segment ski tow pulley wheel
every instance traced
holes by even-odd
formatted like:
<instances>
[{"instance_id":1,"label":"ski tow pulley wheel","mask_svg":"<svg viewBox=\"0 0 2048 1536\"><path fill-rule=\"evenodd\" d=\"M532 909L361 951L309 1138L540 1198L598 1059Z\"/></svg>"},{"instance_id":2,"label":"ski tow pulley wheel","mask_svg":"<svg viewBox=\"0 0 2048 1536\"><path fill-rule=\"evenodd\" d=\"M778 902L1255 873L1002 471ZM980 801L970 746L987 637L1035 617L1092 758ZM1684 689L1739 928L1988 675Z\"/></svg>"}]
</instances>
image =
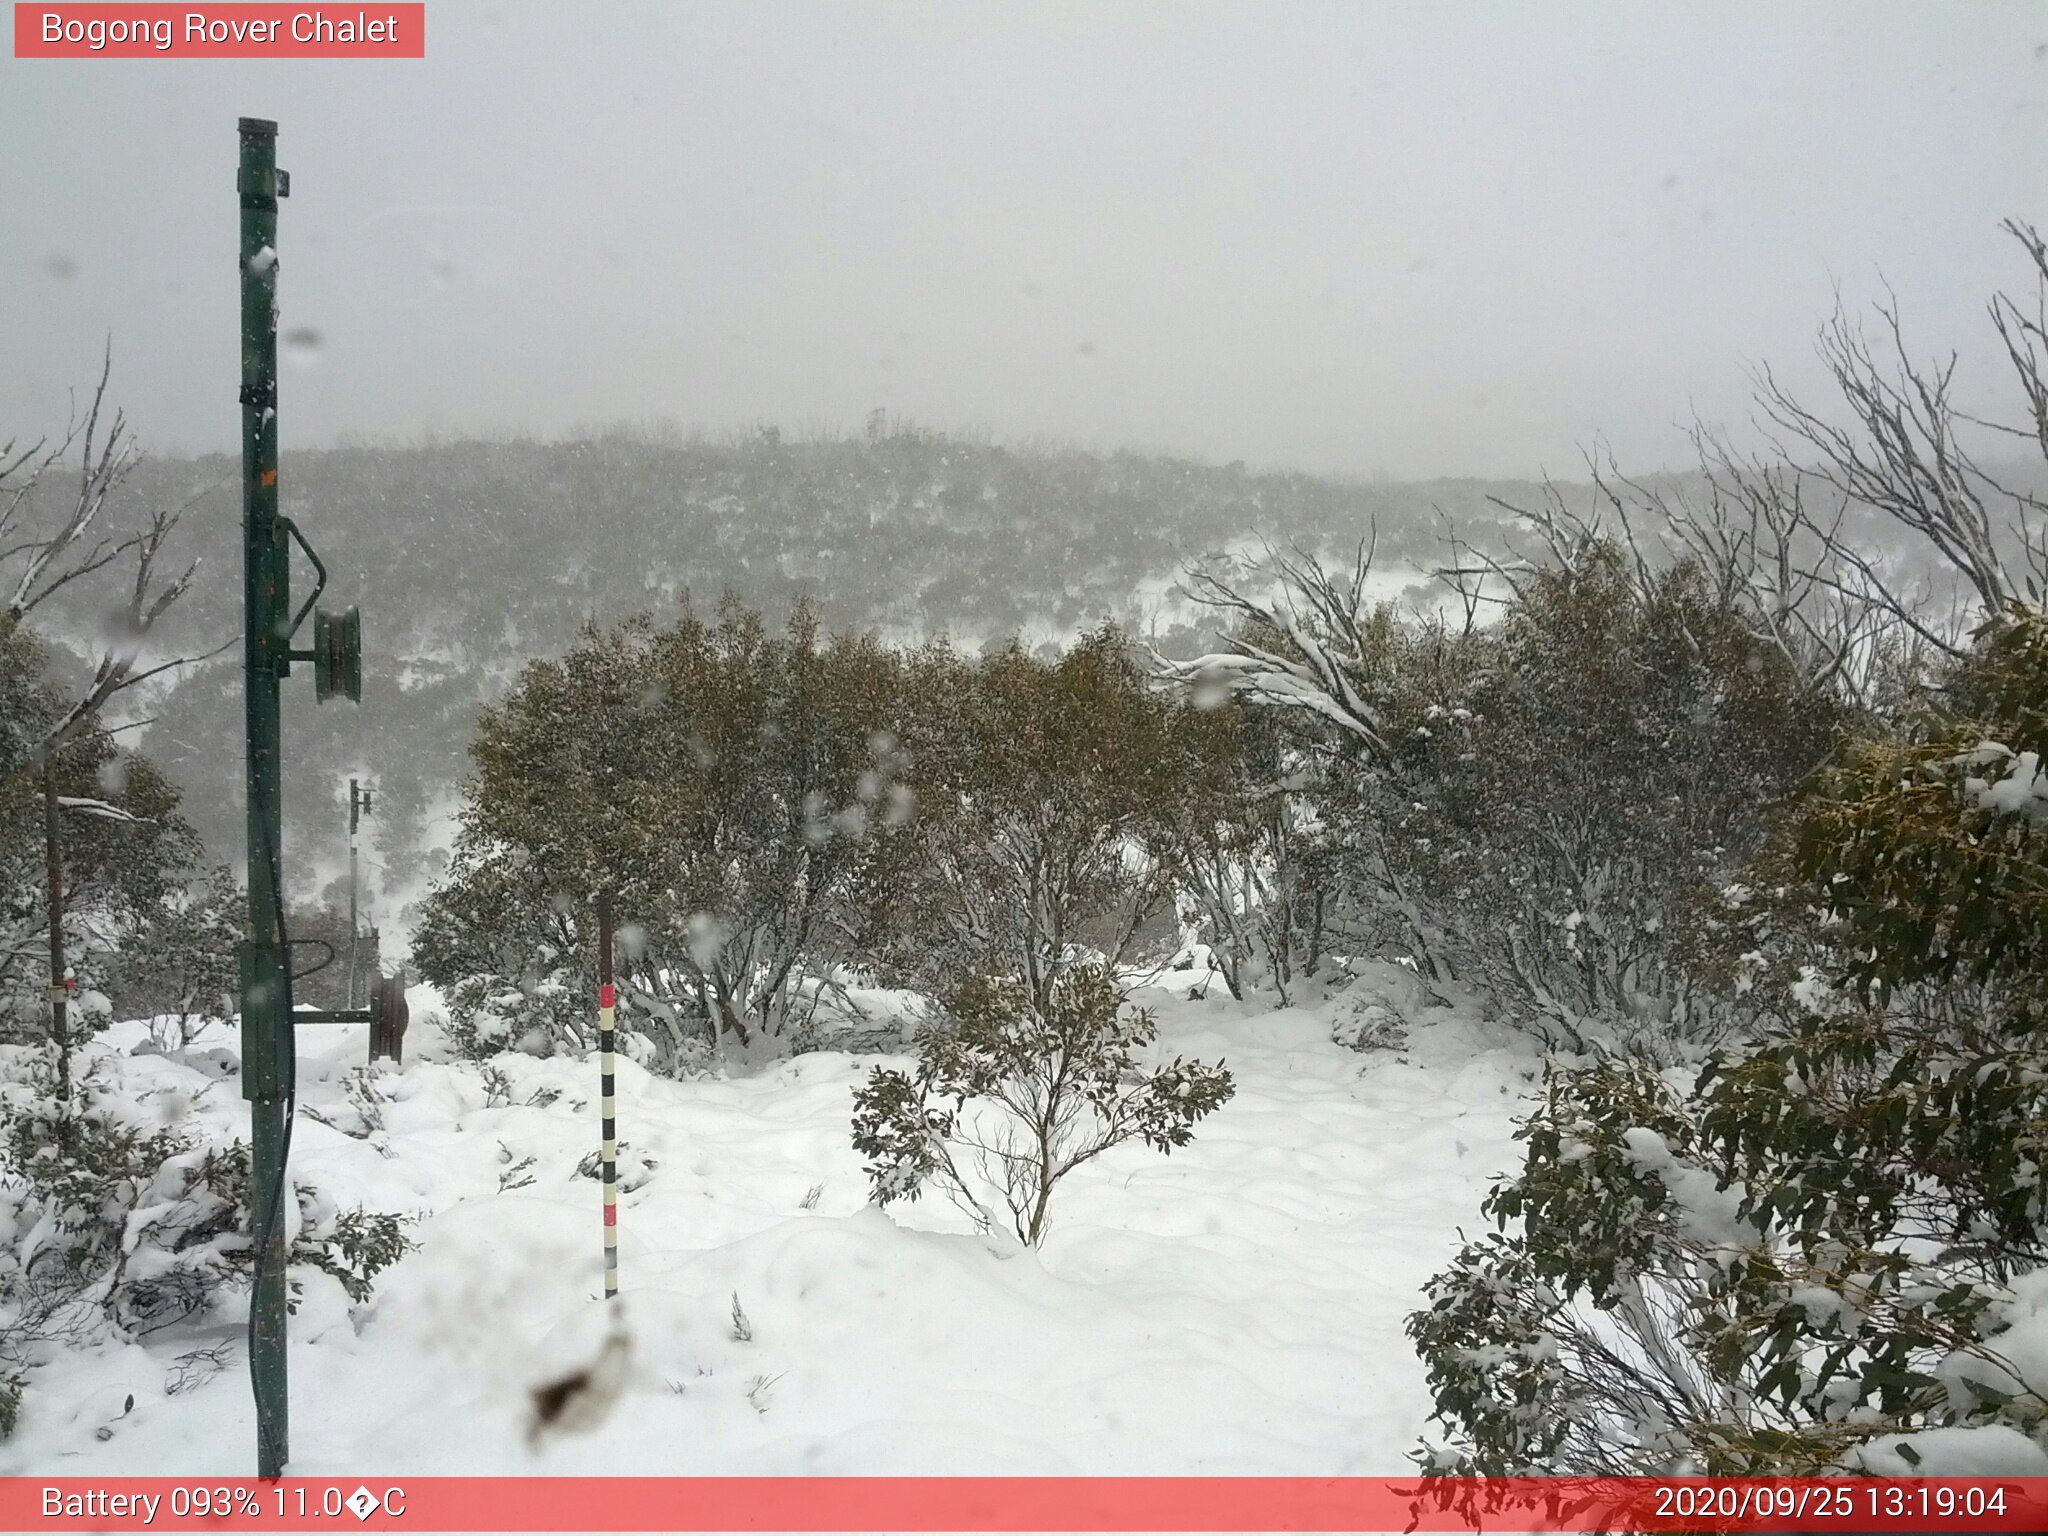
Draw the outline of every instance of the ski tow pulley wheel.
<instances>
[{"instance_id":1,"label":"ski tow pulley wheel","mask_svg":"<svg viewBox=\"0 0 2048 1536\"><path fill-rule=\"evenodd\" d=\"M343 696L353 702L361 702L361 625L359 609L352 605L338 616L319 609L314 616L313 651L316 698L323 703L336 696Z\"/></svg>"}]
</instances>

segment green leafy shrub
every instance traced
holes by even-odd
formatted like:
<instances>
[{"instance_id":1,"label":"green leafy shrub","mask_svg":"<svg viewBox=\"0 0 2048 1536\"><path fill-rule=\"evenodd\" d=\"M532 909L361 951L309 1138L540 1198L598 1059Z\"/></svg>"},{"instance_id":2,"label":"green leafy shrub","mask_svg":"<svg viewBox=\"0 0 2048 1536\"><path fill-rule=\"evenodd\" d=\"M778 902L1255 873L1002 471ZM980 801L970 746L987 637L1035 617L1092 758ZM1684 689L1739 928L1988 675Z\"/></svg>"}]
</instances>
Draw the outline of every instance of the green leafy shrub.
<instances>
[{"instance_id":1,"label":"green leafy shrub","mask_svg":"<svg viewBox=\"0 0 2048 1536\"><path fill-rule=\"evenodd\" d=\"M330 1213L317 1223L303 1221L292 1251L291 1262L311 1264L336 1280L353 1302L364 1303L372 1297L376 1277L413 1249L406 1232L410 1219L397 1213L374 1212L358 1207ZM303 1211L308 1193L302 1185L299 1191Z\"/></svg>"},{"instance_id":2,"label":"green leafy shrub","mask_svg":"<svg viewBox=\"0 0 2048 1536\"><path fill-rule=\"evenodd\" d=\"M1170 936L1173 821L1192 801L1213 793L1229 773L1228 744L1204 739L1199 711L1156 690L1119 631L1105 626L1048 662L1010 644L974 660L934 647L911 658L909 683L914 701L905 739L918 812L910 870L898 893L881 954L899 978L936 994L983 970L1014 975L1037 1005L1046 1007L1056 978L1077 964L1121 962L1155 925Z\"/></svg>"},{"instance_id":3,"label":"green leafy shrub","mask_svg":"<svg viewBox=\"0 0 2048 1536\"><path fill-rule=\"evenodd\" d=\"M96 718L89 718L64 739L55 754L59 846L63 872L64 958L83 990L103 988L121 949L183 904L203 851L196 833L180 813L178 792L147 757L118 750L115 739ZM47 651L26 629L0 626L0 920L11 940L0 948L0 1041L45 1040L51 1023L46 987L49 980L48 909L44 772L29 756L64 717L71 701L50 679Z\"/></svg>"},{"instance_id":4,"label":"green leafy shrub","mask_svg":"<svg viewBox=\"0 0 2048 1536\"><path fill-rule=\"evenodd\" d=\"M1543 1102L1521 1129L1527 1160L1485 1203L1500 1231L1466 1247L1409 1323L1452 1443L1427 1457L1435 1468L1480 1472L1804 1472L1855 1463L1861 1446L1881 1435L1955 1425L2048 1433L2048 1382L2025 1377L2010 1331L2033 1310L2048 1259L2048 1041L2042 941L2048 934L2048 857L2040 827L2048 788L2038 769L2048 708L2048 623L2031 611L1995 621L1906 740L1861 742L1821 779L1792 840L1805 895L1780 909L1813 908L1825 982L1751 1048L1722 1052L1687 1086L1614 1061L1550 1077Z\"/></svg>"},{"instance_id":5,"label":"green leafy shrub","mask_svg":"<svg viewBox=\"0 0 2048 1536\"><path fill-rule=\"evenodd\" d=\"M167 1050L184 1049L207 1019L228 1019L237 1011L239 978L237 949L246 921L246 899L239 884L225 868L215 868L188 888L165 899L123 945L108 967L111 1011L116 1018L147 1018L156 1041ZM294 939L308 937L296 923L291 929Z\"/></svg>"},{"instance_id":6,"label":"green leafy shrub","mask_svg":"<svg viewBox=\"0 0 2048 1536\"><path fill-rule=\"evenodd\" d=\"M447 995L457 1034L484 1045L581 1048L593 1032L594 892L611 887L622 938L617 967L622 1025L650 1039L661 1062L683 1066L710 1049L779 1049L812 1011L869 926L915 803L899 781L899 658L866 636L823 637L801 607L781 636L769 633L760 616L729 600L711 622L689 612L661 631L645 620L587 634L562 660L531 663L503 704L485 712L472 755L476 764L450 874L425 904L412 944L415 963Z\"/></svg>"},{"instance_id":7,"label":"green leafy shrub","mask_svg":"<svg viewBox=\"0 0 2048 1536\"><path fill-rule=\"evenodd\" d=\"M1688 559L1651 570L1618 545L1589 535L1537 568L1516 571L1497 624L1464 626L1366 603L1365 563L1346 576L1305 557L1274 557L1279 596L1253 598L1213 577L1199 584L1204 599L1233 616L1224 651L1169 668L1194 693L1223 690L1283 735L1289 792L1315 833L1311 945L1410 961L1430 980L1477 988L1494 1007L1549 1039L1582 1047L1588 1022L1671 1057L1725 1035L1741 1016L1699 983L1680 942L1695 909L1739 875L1833 743L1839 710L1824 689L1759 634L1737 597Z\"/></svg>"},{"instance_id":8,"label":"green leafy shrub","mask_svg":"<svg viewBox=\"0 0 2048 1536\"><path fill-rule=\"evenodd\" d=\"M0 1297L13 1288L53 1306L91 1291L107 1320L126 1332L148 1332L199 1312L246 1261L244 1222L248 1168L246 1146L202 1147L177 1130L140 1126L89 1079L81 1083L88 1107L64 1112L45 1069L0 1103L0 1192L17 1227L34 1226L36 1237L0 1281Z\"/></svg>"},{"instance_id":9,"label":"green leafy shrub","mask_svg":"<svg viewBox=\"0 0 2048 1536\"><path fill-rule=\"evenodd\" d=\"M1190 1142L1195 1125L1231 1098L1235 1086L1226 1068L1178 1058L1149 1072L1136 1066L1137 1053L1155 1040L1157 1028L1149 1012L1124 1007L1124 995L1103 966L1069 968L1052 981L1045 1005L1034 1003L1029 988L1007 977L977 976L963 983L950 1000L949 1017L919 1027L915 1073L878 1067L856 1093L852 1145L865 1157L876 1203L917 1199L927 1184L935 1184L985 1232L1004 1221L1020 1243L1035 1246L1047 1235L1052 1191L1065 1176L1114 1147L1136 1139L1165 1154Z\"/></svg>"},{"instance_id":10,"label":"green leafy shrub","mask_svg":"<svg viewBox=\"0 0 2048 1536\"><path fill-rule=\"evenodd\" d=\"M1168 866L1183 936L1206 947L1209 960L1233 997L1243 999L1263 990L1285 1004L1298 980L1315 974L1324 956L1326 906L1331 890L1331 828L1308 789L1314 778L1314 755L1292 739L1283 717L1213 690L1197 691L1170 719L1189 766L1151 834Z\"/></svg>"}]
</instances>

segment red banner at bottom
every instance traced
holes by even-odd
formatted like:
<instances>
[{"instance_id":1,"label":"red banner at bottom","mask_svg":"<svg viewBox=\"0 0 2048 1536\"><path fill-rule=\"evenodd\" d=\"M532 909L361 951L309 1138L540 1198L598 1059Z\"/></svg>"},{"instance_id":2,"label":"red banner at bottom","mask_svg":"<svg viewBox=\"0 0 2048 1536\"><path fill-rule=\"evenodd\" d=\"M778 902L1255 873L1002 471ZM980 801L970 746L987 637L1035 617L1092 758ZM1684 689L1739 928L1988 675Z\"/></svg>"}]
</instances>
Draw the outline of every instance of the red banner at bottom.
<instances>
[{"instance_id":1,"label":"red banner at bottom","mask_svg":"<svg viewBox=\"0 0 2048 1536\"><path fill-rule=\"evenodd\" d=\"M1497 1479L1178 1477L357 1478L329 1479L27 1478L0 1478L0 1530L562 1532L1357 1532L1546 1530L1652 1532L2037 1532L2048 1530L2048 1478L1900 1479Z\"/></svg>"}]
</instances>

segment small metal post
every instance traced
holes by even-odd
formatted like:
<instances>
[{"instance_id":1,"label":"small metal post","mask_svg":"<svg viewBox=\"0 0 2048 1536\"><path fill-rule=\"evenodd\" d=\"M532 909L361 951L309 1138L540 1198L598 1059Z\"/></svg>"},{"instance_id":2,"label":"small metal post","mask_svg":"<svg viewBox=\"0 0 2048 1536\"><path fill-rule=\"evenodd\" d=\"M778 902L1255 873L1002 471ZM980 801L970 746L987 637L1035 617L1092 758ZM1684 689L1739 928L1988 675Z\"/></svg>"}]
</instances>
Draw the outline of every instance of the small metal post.
<instances>
[{"instance_id":1,"label":"small metal post","mask_svg":"<svg viewBox=\"0 0 2048 1536\"><path fill-rule=\"evenodd\" d=\"M615 993L613 969L613 911L610 891L598 893L599 1042L601 1058L601 1173L603 1188L603 1226L606 1298L616 1297L618 1290L615 1081Z\"/></svg>"},{"instance_id":2,"label":"small metal post","mask_svg":"<svg viewBox=\"0 0 2048 1536\"><path fill-rule=\"evenodd\" d=\"M352 1010L356 1005L356 985L358 970L358 941L361 936L359 918L359 849L358 838L360 817L370 813L372 802L371 791L361 790L358 779L352 777L349 782L349 946L346 988L346 1006Z\"/></svg>"}]
</instances>

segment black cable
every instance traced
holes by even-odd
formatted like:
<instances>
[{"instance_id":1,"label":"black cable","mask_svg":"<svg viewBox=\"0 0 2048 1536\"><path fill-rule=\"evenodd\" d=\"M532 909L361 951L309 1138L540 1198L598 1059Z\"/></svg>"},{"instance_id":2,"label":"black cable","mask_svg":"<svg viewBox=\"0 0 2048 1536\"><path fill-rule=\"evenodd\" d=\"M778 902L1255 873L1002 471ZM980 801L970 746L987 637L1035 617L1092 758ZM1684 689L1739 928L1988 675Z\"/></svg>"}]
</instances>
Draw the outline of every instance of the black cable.
<instances>
[{"instance_id":1,"label":"black cable","mask_svg":"<svg viewBox=\"0 0 2048 1536\"><path fill-rule=\"evenodd\" d=\"M305 970L290 973L289 980L295 982L317 974L335 963L337 956L336 947L327 941L318 939L304 939L292 941L283 937L282 916L280 922L280 945L288 952L294 943L304 945L317 945L327 951L327 958Z\"/></svg>"}]
</instances>

